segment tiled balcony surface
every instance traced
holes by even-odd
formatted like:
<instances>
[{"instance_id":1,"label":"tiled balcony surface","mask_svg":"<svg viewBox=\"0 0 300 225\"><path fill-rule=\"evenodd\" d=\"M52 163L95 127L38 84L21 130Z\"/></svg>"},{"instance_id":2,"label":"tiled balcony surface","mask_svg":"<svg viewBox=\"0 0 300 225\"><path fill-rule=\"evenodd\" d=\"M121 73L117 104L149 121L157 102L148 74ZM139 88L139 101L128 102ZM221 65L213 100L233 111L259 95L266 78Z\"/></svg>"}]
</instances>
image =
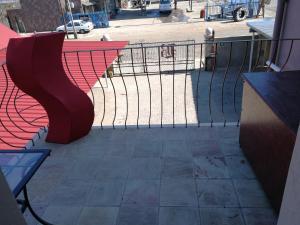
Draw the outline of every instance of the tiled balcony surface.
<instances>
[{"instance_id":1,"label":"tiled balcony surface","mask_svg":"<svg viewBox=\"0 0 300 225\"><path fill-rule=\"evenodd\" d=\"M47 144L42 141L35 148L52 148L52 154L45 162L28 185L29 192L34 208L43 217L54 224L69 225L217 225L270 225L275 224L276 218L248 163L239 147L238 140L238 128L234 127L193 127L189 128L114 129L103 129L95 128L87 137L68 145ZM29 224L36 224L27 212L26 217Z\"/></svg>"}]
</instances>

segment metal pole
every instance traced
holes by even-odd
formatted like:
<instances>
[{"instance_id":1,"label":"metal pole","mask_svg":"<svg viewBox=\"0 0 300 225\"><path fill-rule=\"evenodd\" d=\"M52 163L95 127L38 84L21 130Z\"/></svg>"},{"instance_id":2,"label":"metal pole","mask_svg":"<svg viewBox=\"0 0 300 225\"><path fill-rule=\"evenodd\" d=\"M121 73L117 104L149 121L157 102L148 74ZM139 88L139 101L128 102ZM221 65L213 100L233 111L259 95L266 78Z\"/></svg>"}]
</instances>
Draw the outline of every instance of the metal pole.
<instances>
[{"instance_id":1,"label":"metal pole","mask_svg":"<svg viewBox=\"0 0 300 225\"><path fill-rule=\"evenodd\" d=\"M253 55L254 47L255 32L252 32L252 34L251 47L250 54L249 65L248 72L251 72L252 68Z\"/></svg>"},{"instance_id":2,"label":"metal pole","mask_svg":"<svg viewBox=\"0 0 300 225\"><path fill-rule=\"evenodd\" d=\"M59 5L61 12L63 20L65 31L66 31L67 39L69 39L68 33L67 29L66 22L64 14L65 9L64 11L61 3L61 0L58 0Z\"/></svg>"},{"instance_id":3,"label":"metal pole","mask_svg":"<svg viewBox=\"0 0 300 225\"><path fill-rule=\"evenodd\" d=\"M73 30L75 40L76 39L78 39L78 38L74 25L73 17L71 8L70 3L70 2L71 1L67 0L68 9L70 13Z\"/></svg>"}]
</instances>

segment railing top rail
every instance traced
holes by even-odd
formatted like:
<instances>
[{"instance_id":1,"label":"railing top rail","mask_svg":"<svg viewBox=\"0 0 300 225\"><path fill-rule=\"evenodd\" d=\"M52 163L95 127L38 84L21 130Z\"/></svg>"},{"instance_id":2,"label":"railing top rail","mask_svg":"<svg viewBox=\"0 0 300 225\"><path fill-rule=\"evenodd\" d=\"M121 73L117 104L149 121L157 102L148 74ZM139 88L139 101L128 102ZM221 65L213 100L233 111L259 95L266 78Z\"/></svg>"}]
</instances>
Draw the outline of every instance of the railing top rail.
<instances>
[{"instance_id":1,"label":"railing top rail","mask_svg":"<svg viewBox=\"0 0 300 225\"><path fill-rule=\"evenodd\" d=\"M290 38L280 39L276 39L258 38L260 39L256 39L252 40L251 39L245 40L219 40L209 41L194 43L178 44L174 44L175 47L195 46L198 46L210 44L221 44L240 43L245 43L255 41L253 42L266 41L274 42L291 41L300 41L300 38ZM104 48L85 50L77 50L63 51L64 53L68 53L87 52L94 52L101 51L103 52L129 50L140 49L141 47L142 46L137 46L135 47L116 48L102 49ZM152 49L157 48L163 46L160 44L152 46L143 46L144 49Z\"/></svg>"},{"instance_id":2,"label":"railing top rail","mask_svg":"<svg viewBox=\"0 0 300 225\"><path fill-rule=\"evenodd\" d=\"M177 40L165 41L149 42L140 42L130 43L127 45L133 45L148 44L154 44L169 43L176 43L191 42L195 43L197 42L193 39L190 39L186 40Z\"/></svg>"}]
</instances>

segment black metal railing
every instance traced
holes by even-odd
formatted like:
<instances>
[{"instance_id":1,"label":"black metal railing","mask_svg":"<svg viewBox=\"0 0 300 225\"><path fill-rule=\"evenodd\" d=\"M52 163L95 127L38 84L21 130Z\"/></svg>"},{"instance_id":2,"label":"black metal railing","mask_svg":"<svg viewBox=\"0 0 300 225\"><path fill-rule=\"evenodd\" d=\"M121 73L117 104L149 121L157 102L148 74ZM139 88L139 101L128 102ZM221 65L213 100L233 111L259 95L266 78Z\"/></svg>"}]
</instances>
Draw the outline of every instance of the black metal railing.
<instances>
[{"instance_id":1,"label":"black metal railing","mask_svg":"<svg viewBox=\"0 0 300 225\"><path fill-rule=\"evenodd\" d=\"M278 70L283 70L288 66L290 58L295 58L294 48L300 40L257 40L221 41L201 43L167 43L145 46L128 46L124 49L73 51L65 51L62 55L62 60L66 73L74 84L86 92L92 99L95 111L95 118L94 125L102 128L133 127L139 128L146 127L210 126L219 125L225 126L230 125L238 126L240 118L243 86L243 80L242 73L250 71L266 71L272 69L272 64L266 61L274 62L278 55L278 53L270 57L270 45L285 46L286 57L280 61L282 66ZM0 97L0 145L16 148L24 148L24 142L29 141L33 144L32 137L39 134L39 129L47 126L47 118L46 113L36 101L18 89L11 80L5 62L2 62L0 68L0 84L1 88ZM117 56L113 61L111 55Z\"/></svg>"},{"instance_id":2,"label":"black metal railing","mask_svg":"<svg viewBox=\"0 0 300 225\"><path fill-rule=\"evenodd\" d=\"M271 40L243 40L239 41L227 41L200 43L166 43L154 45L130 45L124 49L96 50L90 52L90 59L92 66L98 62L91 56L102 53L104 57L114 50L118 56L106 72L107 78L98 73L95 65L92 72L97 79L96 86L88 93L93 96L96 114L95 125L103 127L125 127L132 126L139 127L144 126L148 127L159 126L200 126L204 124L233 124L238 125L241 111L242 87L242 73L249 71L264 71L269 69L266 63L268 59ZM252 54L252 62L250 67L249 63ZM65 52L65 54L74 54L74 52ZM81 71L81 75L87 72Z\"/></svg>"},{"instance_id":3,"label":"black metal railing","mask_svg":"<svg viewBox=\"0 0 300 225\"><path fill-rule=\"evenodd\" d=\"M47 117L45 112L38 102L33 99L18 89L11 80L6 66L5 62L0 63L0 88L1 86L0 98L0 149L6 149L2 146L7 146L6 148L26 148L35 145L34 141L35 137L40 137L41 127L46 132L45 124Z\"/></svg>"}]
</instances>

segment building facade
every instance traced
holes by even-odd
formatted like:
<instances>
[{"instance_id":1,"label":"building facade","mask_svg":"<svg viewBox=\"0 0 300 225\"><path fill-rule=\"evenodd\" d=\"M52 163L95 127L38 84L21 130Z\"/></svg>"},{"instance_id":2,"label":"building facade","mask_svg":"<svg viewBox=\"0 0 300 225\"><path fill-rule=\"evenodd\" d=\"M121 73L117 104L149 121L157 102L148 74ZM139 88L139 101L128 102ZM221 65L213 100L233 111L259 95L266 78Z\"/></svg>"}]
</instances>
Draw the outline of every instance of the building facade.
<instances>
[{"instance_id":1,"label":"building facade","mask_svg":"<svg viewBox=\"0 0 300 225\"><path fill-rule=\"evenodd\" d=\"M7 3L2 3L0 0L0 23L4 24L9 27L10 25L9 21L7 17L7 10L15 9L20 8L19 1L16 0L15 2Z\"/></svg>"},{"instance_id":2,"label":"building facade","mask_svg":"<svg viewBox=\"0 0 300 225\"><path fill-rule=\"evenodd\" d=\"M62 24L62 15L69 11L67 5L67 0L19 0L19 7L17 8L7 10L7 20L11 28L17 32L23 33L30 32L54 31L58 26ZM118 0L97 0L93 1L85 0L70 0L73 4L72 13L86 13L105 10L108 14L108 15L112 16L116 14L118 6Z\"/></svg>"},{"instance_id":3,"label":"building facade","mask_svg":"<svg viewBox=\"0 0 300 225\"><path fill-rule=\"evenodd\" d=\"M10 23L12 29L18 32L30 32L53 31L58 26L62 24L61 20L63 13L68 12L66 1L64 0L20 0L20 7L17 9L13 9L7 10L7 17ZM75 13L83 12L81 2L81 0L72 0L74 7L72 8L72 12Z\"/></svg>"}]
</instances>

